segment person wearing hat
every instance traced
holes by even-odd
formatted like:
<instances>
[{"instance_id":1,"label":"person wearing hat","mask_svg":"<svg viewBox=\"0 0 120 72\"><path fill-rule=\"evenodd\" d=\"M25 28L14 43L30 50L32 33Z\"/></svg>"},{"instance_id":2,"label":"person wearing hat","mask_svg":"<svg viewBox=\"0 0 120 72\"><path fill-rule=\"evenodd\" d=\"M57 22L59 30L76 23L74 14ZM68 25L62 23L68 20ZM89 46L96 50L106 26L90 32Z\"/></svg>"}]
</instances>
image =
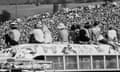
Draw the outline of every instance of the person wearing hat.
<instances>
[{"instance_id":1,"label":"person wearing hat","mask_svg":"<svg viewBox=\"0 0 120 72\"><path fill-rule=\"evenodd\" d=\"M38 24L35 24L35 30L34 28L30 34L29 44L30 43L44 43L44 39L43 26L41 21L39 21Z\"/></svg>"},{"instance_id":2,"label":"person wearing hat","mask_svg":"<svg viewBox=\"0 0 120 72\"><path fill-rule=\"evenodd\" d=\"M9 48L10 45L11 46L18 45L19 44L19 40L21 35L20 31L18 30L17 23L13 22L14 23L11 23L9 32L6 34L5 33L4 39L5 37L5 42Z\"/></svg>"},{"instance_id":3,"label":"person wearing hat","mask_svg":"<svg viewBox=\"0 0 120 72\"><path fill-rule=\"evenodd\" d=\"M65 23L59 23L58 27L57 25L59 35L60 37L61 42L69 43L68 42L68 38L69 34L67 29L65 25L63 24Z\"/></svg>"}]
</instances>

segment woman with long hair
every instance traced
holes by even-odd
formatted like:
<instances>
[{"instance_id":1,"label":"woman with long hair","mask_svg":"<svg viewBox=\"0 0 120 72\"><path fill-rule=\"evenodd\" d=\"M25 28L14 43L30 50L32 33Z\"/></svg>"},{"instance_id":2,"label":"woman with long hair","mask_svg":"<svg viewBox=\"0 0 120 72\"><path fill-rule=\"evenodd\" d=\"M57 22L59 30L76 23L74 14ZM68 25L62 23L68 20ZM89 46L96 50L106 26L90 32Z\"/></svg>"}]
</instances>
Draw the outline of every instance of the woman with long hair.
<instances>
[{"instance_id":1,"label":"woman with long hair","mask_svg":"<svg viewBox=\"0 0 120 72\"><path fill-rule=\"evenodd\" d=\"M53 41L52 37L51 32L48 28L47 25L43 24L43 29L44 35L45 43L52 43L52 39Z\"/></svg>"}]
</instances>

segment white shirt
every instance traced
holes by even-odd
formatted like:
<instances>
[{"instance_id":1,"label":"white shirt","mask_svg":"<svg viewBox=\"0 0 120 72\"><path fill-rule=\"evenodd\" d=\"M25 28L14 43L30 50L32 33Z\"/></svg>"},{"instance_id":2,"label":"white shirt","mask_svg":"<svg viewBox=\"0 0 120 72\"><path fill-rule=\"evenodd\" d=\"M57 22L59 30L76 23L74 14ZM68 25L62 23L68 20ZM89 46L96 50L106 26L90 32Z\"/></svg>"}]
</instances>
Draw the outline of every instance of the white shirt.
<instances>
[{"instance_id":1,"label":"white shirt","mask_svg":"<svg viewBox=\"0 0 120 72\"><path fill-rule=\"evenodd\" d=\"M18 30L14 29L14 30L9 31L12 32L13 36L13 40L18 41L19 41L21 34Z\"/></svg>"},{"instance_id":2,"label":"white shirt","mask_svg":"<svg viewBox=\"0 0 120 72\"><path fill-rule=\"evenodd\" d=\"M64 29L65 30L59 30L60 35L62 39L61 41L64 42L68 42L68 37L69 33L68 35L68 30Z\"/></svg>"},{"instance_id":3,"label":"white shirt","mask_svg":"<svg viewBox=\"0 0 120 72\"><path fill-rule=\"evenodd\" d=\"M43 25L43 30L45 39L45 43L51 43L52 41L52 35L50 34L52 34L46 25Z\"/></svg>"},{"instance_id":4,"label":"white shirt","mask_svg":"<svg viewBox=\"0 0 120 72\"><path fill-rule=\"evenodd\" d=\"M92 27L92 31L96 36L97 39L101 31L101 28L99 26L97 26L93 28Z\"/></svg>"},{"instance_id":5,"label":"white shirt","mask_svg":"<svg viewBox=\"0 0 120 72\"><path fill-rule=\"evenodd\" d=\"M32 32L33 36L34 34L35 40L36 40L40 42L44 42L44 34L42 30L40 29L34 29Z\"/></svg>"},{"instance_id":6,"label":"white shirt","mask_svg":"<svg viewBox=\"0 0 120 72\"><path fill-rule=\"evenodd\" d=\"M111 40L115 40L113 39L117 38L117 34L116 30L109 30L108 33L108 38Z\"/></svg>"},{"instance_id":7,"label":"white shirt","mask_svg":"<svg viewBox=\"0 0 120 72\"><path fill-rule=\"evenodd\" d=\"M100 34L97 39L98 41L104 39L104 37Z\"/></svg>"},{"instance_id":8,"label":"white shirt","mask_svg":"<svg viewBox=\"0 0 120 72\"><path fill-rule=\"evenodd\" d=\"M52 41L52 37L50 32L46 32L44 33L45 35L45 43L51 43Z\"/></svg>"}]
</instances>

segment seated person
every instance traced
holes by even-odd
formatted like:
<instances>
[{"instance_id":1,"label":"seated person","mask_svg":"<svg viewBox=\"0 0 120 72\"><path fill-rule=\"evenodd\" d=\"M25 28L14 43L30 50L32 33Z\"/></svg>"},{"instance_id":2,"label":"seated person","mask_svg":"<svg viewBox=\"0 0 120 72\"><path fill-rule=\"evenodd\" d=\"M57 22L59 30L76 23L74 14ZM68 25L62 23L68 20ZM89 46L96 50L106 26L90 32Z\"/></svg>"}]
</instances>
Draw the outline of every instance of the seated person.
<instances>
[{"instance_id":1,"label":"seated person","mask_svg":"<svg viewBox=\"0 0 120 72\"><path fill-rule=\"evenodd\" d=\"M90 41L90 38L85 34L87 34L85 30L83 29L82 28L79 32L79 38L78 38L81 43L86 43Z\"/></svg>"},{"instance_id":2,"label":"seated person","mask_svg":"<svg viewBox=\"0 0 120 72\"><path fill-rule=\"evenodd\" d=\"M100 34L97 39L98 42L102 44L108 44L108 41L104 38L102 34Z\"/></svg>"},{"instance_id":3,"label":"seated person","mask_svg":"<svg viewBox=\"0 0 120 72\"><path fill-rule=\"evenodd\" d=\"M11 24L10 26L11 30L6 34L4 36L5 42L9 48L9 46L12 46L20 44L18 42L20 38L21 34L19 30L18 30L16 25L15 24Z\"/></svg>"},{"instance_id":4,"label":"seated person","mask_svg":"<svg viewBox=\"0 0 120 72\"><path fill-rule=\"evenodd\" d=\"M76 44L79 44L80 42L79 38L80 38L79 32L80 30L78 27L76 30L75 28L74 40L72 41Z\"/></svg>"},{"instance_id":5,"label":"seated person","mask_svg":"<svg viewBox=\"0 0 120 72\"><path fill-rule=\"evenodd\" d=\"M91 30L92 36L92 40L96 43L97 42L97 38L98 38L101 32L102 26L102 24L98 22L95 22L92 27Z\"/></svg>"},{"instance_id":6,"label":"seated person","mask_svg":"<svg viewBox=\"0 0 120 72\"><path fill-rule=\"evenodd\" d=\"M117 36L117 31L112 27L110 27L107 34L108 34L108 40L113 41L118 41Z\"/></svg>"},{"instance_id":7,"label":"seated person","mask_svg":"<svg viewBox=\"0 0 120 72\"><path fill-rule=\"evenodd\" d=\"M69 33L69 42L72 43L79 43L79 42L76 37L80 36L79 35L80 26L78 25L72 25Z\"/></svg>"},{"instance_id":8,"label":"seated person","mask_svg":"<svg viewBox=\"0 0 120 72\"><path fill-rule=\"evenodd\" d=\"M97 40L99 42L97 43L103 44L107 44L111 46L114 50L118 51L118 48L114 42L107 40L107 38L106 38L101 34L100 34Z\"/></svg>"},{"instance_id":9,"label":"seated person","mask_svg":"<svg viewBox=\"0 0 120 72\"><path fill-rule=\"evenodd\" d=\"M11 46L18 45L18 42L17 42L10 38L9 34L5 34L4 36L5 42L8 47Z\"/></svg>"},{"instance_id":10,"label":"seated person","mask_svg":"<svg viewBox=\"0 0 120 72\"><path fill-rule=\"evenodd\" d=\"M35 39L34 34L30 34L29 41L29 43L34 43L35 41Z\"/></svg>"},{"instance_id":11,"label":"seated person","mask_svg":"<svg viewBox=\"0 0 120 72\"><path fill-rule=\"evenodd\" d=\"M43 26L44 38L45 43L48 44L52 43L53 40L51 31L49 29L47 26L48 25L43 24Z\"/></svg>"},{"instance_id":12,"label":"seated person","mask_svg":"<svg viewBox=\"0 0 120 72\"><path fill-rule=\"evenodd\" d=\"M57 27L60 39L60 41L64 43L68 43L69 42L68 38L69 34L68 30L64 23L59 23L59 25Z\"/></svg>"},{"instance_id":13,"label":"seated person","mask_svg":"<svg viewBox=\"0 0 120 72\"><path fill-rule=\"evenodd\" d=\"M30 35L31 35L29 41L29 43L44 43L44 34L42 29L43 27L43 25L38 23L38 24L35 25L35 29L33 29L33 30Z\"/></svg>"}]
</instances>

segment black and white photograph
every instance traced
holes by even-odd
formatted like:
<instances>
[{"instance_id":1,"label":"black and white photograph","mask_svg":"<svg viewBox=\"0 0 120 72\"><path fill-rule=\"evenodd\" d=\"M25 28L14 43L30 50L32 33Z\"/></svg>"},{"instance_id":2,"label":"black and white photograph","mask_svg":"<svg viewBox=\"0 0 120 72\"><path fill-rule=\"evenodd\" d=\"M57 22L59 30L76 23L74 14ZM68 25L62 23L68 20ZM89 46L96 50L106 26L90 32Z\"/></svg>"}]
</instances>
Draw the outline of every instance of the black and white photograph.
<instances>
[{"instance_id":1,"label":"black and white photograph","mask_svg":"<svg viewBox=\"0 0 120 72\"><path fill-rule=\"evenodd\" d=\"M0 0L0 72L120 72L120 0Z\"/></svg>"}]
</instances>

